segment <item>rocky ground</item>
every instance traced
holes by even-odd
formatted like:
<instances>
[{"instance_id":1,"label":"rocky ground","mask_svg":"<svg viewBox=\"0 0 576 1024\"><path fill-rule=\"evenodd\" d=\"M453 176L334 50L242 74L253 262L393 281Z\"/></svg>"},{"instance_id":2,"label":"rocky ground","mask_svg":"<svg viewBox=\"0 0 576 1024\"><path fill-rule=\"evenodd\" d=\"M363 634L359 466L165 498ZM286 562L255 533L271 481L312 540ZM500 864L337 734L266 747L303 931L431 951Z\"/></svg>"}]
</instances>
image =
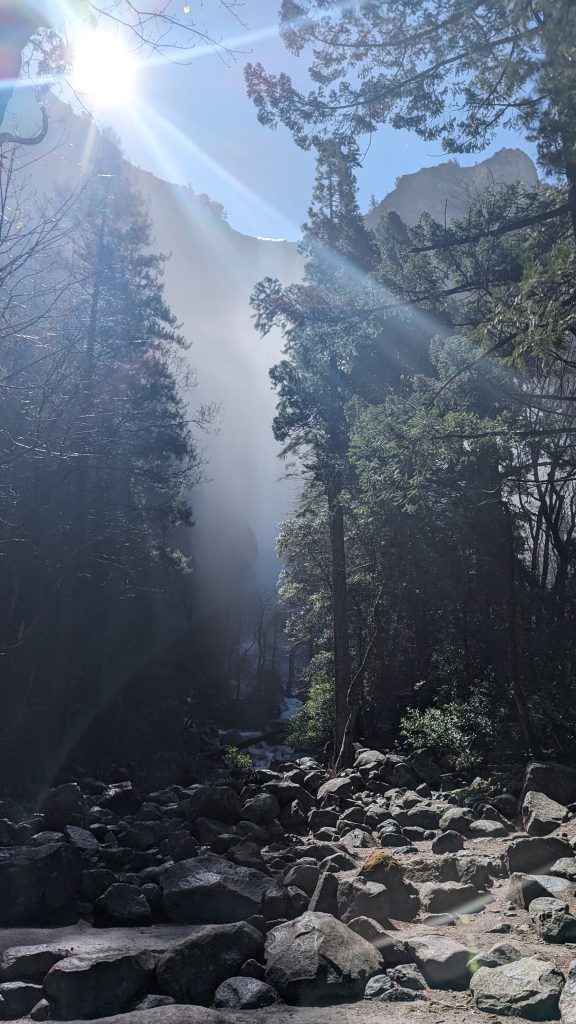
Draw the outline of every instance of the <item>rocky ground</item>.
<instances>
[{"instance_id":1,"label":"rocky ground","mask_svg":"<svg viewBox=\"0 0 576 1024\"><path fill-rule=\"evenodd\" d=\"M576 1024L576 770L549 763L495 772L462 790L422 751L408 757L359 749L354 768L331 778L310 758L258 772L247 784L220 776L211 782L141 794L128 781L109 786L88 778L50 789L33 815L6 801L0 807L0 1016L4 1019L62 1020L113 1019L119 1024L392 1024L405 1020L420 1024L480 1024L509 1017Z\"/></svg>"}]
</instances>

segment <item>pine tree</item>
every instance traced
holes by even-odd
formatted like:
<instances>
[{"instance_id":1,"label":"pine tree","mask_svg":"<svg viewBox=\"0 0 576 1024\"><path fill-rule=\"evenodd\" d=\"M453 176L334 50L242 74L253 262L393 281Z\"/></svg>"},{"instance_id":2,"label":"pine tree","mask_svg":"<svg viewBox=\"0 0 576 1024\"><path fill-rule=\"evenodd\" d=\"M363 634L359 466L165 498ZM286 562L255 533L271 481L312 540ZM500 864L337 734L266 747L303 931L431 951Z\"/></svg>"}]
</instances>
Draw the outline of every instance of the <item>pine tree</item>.
<instances>
[{"instance_id":1,"label":"pine tree","mask_svg":"<svg viewBox=\"0 0 576 1024\"><path fill-rule=\"evenodd\" d=\"M335 714L334 761L349 764L357 707L354 701L348 623L344 495L347 479L347 453L349 430L346 405L350 397L350 376L357 347L365 343L369 332L360 336L353 312L366 304L374 287L369 275L377 260L377 248L369 231L365 228L357 204L354 171L358 158L357 151L334 139L319 148L314 195L301 249L306 258L304 284L283 289L278 282L266 280L257 287L253 301L257 314L257 326L264 335L276 323L283 328L286 358L272 369L271 378L280 398L273 430L287 452L298 452L305 471L321 484L328 506L331 566Z\"/></svg>"}]
</instances>

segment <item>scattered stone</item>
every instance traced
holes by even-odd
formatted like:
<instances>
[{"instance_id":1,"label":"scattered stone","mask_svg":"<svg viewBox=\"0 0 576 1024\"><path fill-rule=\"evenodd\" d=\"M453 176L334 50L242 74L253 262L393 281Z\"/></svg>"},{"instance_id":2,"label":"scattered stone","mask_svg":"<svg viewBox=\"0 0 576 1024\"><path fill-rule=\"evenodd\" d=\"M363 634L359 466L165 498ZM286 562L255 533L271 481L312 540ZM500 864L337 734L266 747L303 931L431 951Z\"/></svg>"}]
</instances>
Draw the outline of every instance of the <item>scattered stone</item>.
<instances>
[{"instance_id":1,"label":"scattered stone","mask_svg":"<svg viewBox=\"0 0 576 1024\"><path fill-rule=\"evenodd\" d=\"M566 819L568 815L567 808L541 792L530 791L525 796L522 807L522 816L525 830L531 836L546 836L557 829Z\"/></svg>"},{"instance_id":2,"label":"scattered stone","mask_svg":"<svg viewBox=\"0 0 576 1024\"><path fill-rule=\"evenodd\" d=\"M214 998L214 1004L217 1008L240 1009L257 1009L274 1004L277 1000L277 994L271 986L262 981L242 976L229 978L217 988Z\"/></svg>"},{"instance_id":3,"label":"scattered stone","mask_svg":"<svg viewBox=\"0 0 576 1024\"><path fill-rule=\"evenodd\" d=\"M207 925L194 931L188 939L166 951L159 959L156 972L158 984L161 992L172 997L179 1003L205 1004L210 1003L218 986L228 978L236 975L247 959L261 959L264 943L262 933L246 922L230 924Z\"/></svg>"},{"instance_id":4,"label":"scattered stone","mask_svg":"<svg viewBox=\"0 0 576 1024\"><path fill-rule=\"evenodd\" d=\"M560 858L571 857L573 852L571 846L567 841L554 837L534 837L532 838L519 838L512 841L508 847L506 853L509 873L520 872L531 874L543 874Z\"/></svg>"},{"instance_id":5,"label":"scattered stone","mask_svg":"<svg viewBox=\"0 0 576 1024\"><path fill-rule=\"evenodd\" d=\"M364 999L372 999L379 998L386 992L393 988L393 982L387 974L377 974L368 981L364 993Z\"/></svg>"},{"instance_id":6,"label":"scattered stone","mask_svg":"<svg viewBox=\"0 0 576 1024\"><path fill-rule=\"evenodd\" d=\"M530 917L538 934L544 941L557 943L570 942L576 942L576 919L568 911L568 905L559 900L550 897L534 899L529 906Z\"/></svg>"},{"instance_id":7,"label":"scattered stone","mask_svg":"<svg viewBox=\"0 0 576 1024\"><path fill-rule=\"evenodd\" d=\"M138 811L142 804L142 800L131 782L127 781L109 785L99 799L99 803L101 807L109 809L121 817L134 814Z\"/></svg>"},{"instance_id":8,"label":"scattered stone","mask_svg":"<svg viewBox=\"0 0 576 1024\"><path fill-rule=\"evenodd\" d=\"M389 969L387 973L389 977L399 986L417 991L421 991L427 988L427 982L416 964L406 964Z\"/></svg>"},{"instance_id":9,"label":"scattered stone","mask_svg":"<svg viewBox=\"0 0 576 1024\"><path fill-rule=\"evenodd\" d=\"M441 914L455 912L460 914L469 913L483 908L486 894L480 894L475 886L458 882L449 881L442 883L431 882L423 885L420 894L422 909L434 914Z\"/></svg>"},{"instance_id":10,"label":"scattered stone","mask_svg":"<svg viewBox=\"0 0 576 1024\"><path fill-rule=\"evenodd\" d=\"M382 963L381 956L375 948L343 923L326 914L308 912L296 920L280 925L269 932L266 941L266 979L288 1003L315 1005L324 1002L334 1002L361 997L368 979L378 971Z\"/></svg>"},{"instance_id":11,"label":"scattered stone","mask_svg":"<svg viewBox=\"0 0 576 1024\"><path fill-rule=\"evenodd\" d=\"M507 965L494 968L481 967L473 976L470 985L476 1007L480 1010L497 1015L516 1016L535 1021L545 1021L557 1019L559 1015L559 999L565 976L550 963L535 957L526 957Z\"/></svg>"},{"instance_id":12,"label":"scattered stone","mask_svg":"<svg viewBox=\"0 0 576 1024\"><path fill-rule=\"evenodd\" d=\"M66 924L74 922L77 917L77 896L80 888L81 868L80 854L68 844L61 843L37 847L23 847L0 849L0 926L43 924Z\"/></svg>"},{"instance_id":13,"label":"scattered stone","mask_svg":"<svg viewBox=\"0 0 576 1024\"><path fill-rule=\"evenodd\" d=\"M261 913L269 920L285 916L286 904L286 893L274 880L260 871L236 865L215 856L205 856L180 862L167 869L162 879L163 907L169 919L177 922L198 924L225 923L244 920L252 915Z\"/></svg>"},{"instance_id":14,"label":"scattered stone","mask_svg":"<svg viewBox=\"0 0 576 1024\"><path fill-rule=\"evenodd\" d=\"M59 1020L104 1017L128 1010L137 998L144 995L154 971L155 959L150 953L142 952L138 954L112 951L99 953L92 956L69 956L54 965L44 979L44 991L51 1008L51 1016Z\"/></svg>"},{"instance_id":15,"label":"scattered stone","mask_svg":"<svg viewBox=\"0 0 576 1024\"><path fill-rule=\"evenodd\" d=\"M95 909L97 923L127 925L145 925L152 922L152 913L148 902L143 892L136 886L125 883L116 883L111 886L96 900Z\"/></svg>"},{"instance_id":16,"label":"scattered stone","mask_svg":"<svg viewBox=\"0 0 576 1024\"><path fill-rule=\"evenodd\" d=\"M438 854L450 853L459 851L464 847L465 841L462 835L458 832L454 830L448 830L435 838L431 845L431 849L433 853Z\"/></svg>"},{"instance_id":17,"label":"scattered stone","mask_svg":"<svg viewBox=\"0 0 576 1024\"><path fill-rule=\"evenodd\" d=\"M469 956L469 950L458 942L445 936L432 933L431 934L410 936L405 941L406 948L411 955L411 961L415 962L421 971L429 987L447 989L465 989L468 985L470 974L468 966Z\"/></svg>"}]
</instances>

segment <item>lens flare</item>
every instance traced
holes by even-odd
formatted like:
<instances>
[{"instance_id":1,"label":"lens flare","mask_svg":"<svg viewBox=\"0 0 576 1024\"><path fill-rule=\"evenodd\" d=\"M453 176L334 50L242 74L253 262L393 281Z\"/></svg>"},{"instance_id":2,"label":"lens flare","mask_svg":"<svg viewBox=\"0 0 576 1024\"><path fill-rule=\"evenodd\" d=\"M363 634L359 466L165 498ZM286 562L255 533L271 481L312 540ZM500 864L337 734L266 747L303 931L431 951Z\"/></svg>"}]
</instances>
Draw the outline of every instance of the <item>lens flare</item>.
<instances>
[{"instance_id":1,"label":"lens flare","mask_svg":"<svg viewBox=\"0 0 576 1024\"><path fill-rule=\"evenodd\" d=\"M75 37L73 42L74 58L69 83L75 92L97 108L106 108L124 106L129 104L134 94L136 71L136 60L119 35L101 30L81 30Z\"/></svg>"}]
</instances>

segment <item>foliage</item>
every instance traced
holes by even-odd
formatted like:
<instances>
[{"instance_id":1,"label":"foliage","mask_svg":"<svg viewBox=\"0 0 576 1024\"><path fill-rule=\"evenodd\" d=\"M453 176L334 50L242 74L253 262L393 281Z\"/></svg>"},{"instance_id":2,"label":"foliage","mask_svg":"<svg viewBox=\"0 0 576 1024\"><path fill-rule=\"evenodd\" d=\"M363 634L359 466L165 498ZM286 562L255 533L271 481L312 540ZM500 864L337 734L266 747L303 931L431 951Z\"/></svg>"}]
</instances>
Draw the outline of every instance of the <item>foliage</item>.
<instances>
[{"instance_id":1,"label":"foliage","mask_svg":"<svg viewBox=\"0 0 576 1024\"><path fill-rule=\"evenodd\" d=\"M306 678L309 688L306 702L300 707L292 719L290 725L289 742L297 749L306 752L317 752L326 748L333 738L334 724L334 684L331 657L327 652L314 656L306 670Z\"/></svg>"},{"instance_id":2,"label":"foliage","mask_svg":"<svg viewBox=\"0 0 576 1024\"><path fill-rule=\"evenodd\" d=\"M224 759L227 766L230 770L233 777L243 784L249 784L254 780L255 774L254 764L250 755L245 751L240 750L235 746L228 746L226 750Z\"/></svg>"}]
</instances>

